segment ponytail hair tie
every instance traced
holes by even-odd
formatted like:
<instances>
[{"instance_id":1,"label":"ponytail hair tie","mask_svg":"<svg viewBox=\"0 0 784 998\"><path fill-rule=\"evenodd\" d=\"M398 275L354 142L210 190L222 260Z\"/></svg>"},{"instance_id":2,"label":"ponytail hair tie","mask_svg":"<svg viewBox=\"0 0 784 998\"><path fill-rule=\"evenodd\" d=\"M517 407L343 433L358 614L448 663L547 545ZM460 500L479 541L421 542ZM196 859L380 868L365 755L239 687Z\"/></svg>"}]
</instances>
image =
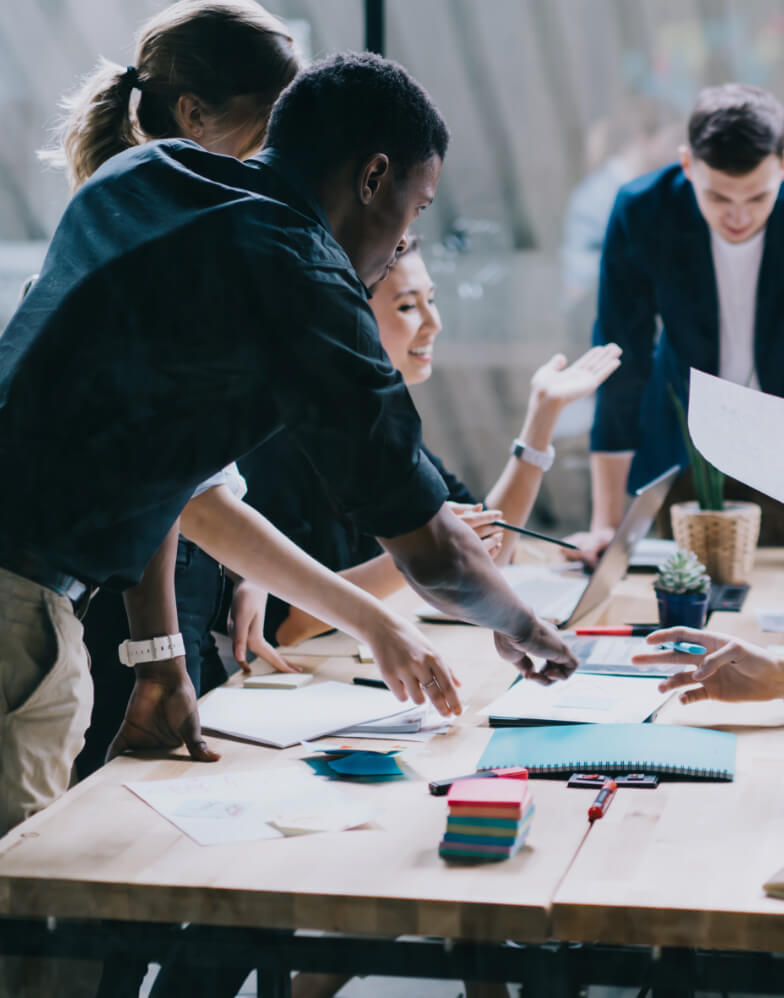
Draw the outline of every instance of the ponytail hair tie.
<instances>
[{"instance_id":1,"label":"ponytail hair tie","mask_svg":"<svg viewBox=\"0 0 784 998\"><path fill-rule=\"evenodd\" d=\"M136 67L131 65L126 67L125 73L123 74L122 81L127 89L128 95L134 89L141 89L141 85Z\"/></svg>"}]
</instances>

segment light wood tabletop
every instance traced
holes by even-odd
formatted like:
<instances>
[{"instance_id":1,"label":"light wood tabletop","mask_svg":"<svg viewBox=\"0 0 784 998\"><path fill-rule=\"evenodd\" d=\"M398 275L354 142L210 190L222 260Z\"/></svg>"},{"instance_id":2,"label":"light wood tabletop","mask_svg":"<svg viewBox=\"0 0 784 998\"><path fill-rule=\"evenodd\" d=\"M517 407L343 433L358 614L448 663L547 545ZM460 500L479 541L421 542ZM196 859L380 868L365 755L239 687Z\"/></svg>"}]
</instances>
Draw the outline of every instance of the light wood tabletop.
<instances>
[{"instance_id":1,"label":"light wood tabletop","mask_svg":"<svg viewBox=\"0 0 784 998\"><path fill-rule=\"evenodd\" d=\"M498 864L450 865L438 857L437 846L445 825L446 801L427 794L427 780L472 771L491 733L479 711L511 682L515 670L497 658L489 632L460 625L429 625L425 627L461 680L465 712L452 733L419 747L409 762L415 777L401 782L350 786L347 792L379 802L381 814L374 826L350 831L220 846L199 846L123 787L124 781L155 780L202 773L239 772L285 766L302 768L302 746L282 751L211 737L224 756L212 766L188 762L183 752L160 758L123 757L106 766L54 805L0 839L0 915L22 918L48 916L332 930L392 937L407 934L490 941L596 940L638 943L780 949L784 931L784 903L764 898L761 883L784 862L784 705L702 705L688 709L669 704L659 715L659 722L721 724L739 733L738 772L734 784L664 784L654 791L620 791L605 818L588 830L585 792L568 790L562 782L532 781L536 812L528 844L512 859ZM712 627L761 640L750 610L775 605L784 577L784 552L762 551L754 585L744 613L715 615ZM319 681L373 674L374 668L349 656L355 645L344 635L332 635L304 647L301 662ZM592 623L655 620L650 576L631 575L621 583L611 602L590 614ZM416 602L411 593L399 595L398 606L410 608ZM765 634L763 644L784 642L784 634ZM355 742L359 746L384 747L387 742Z\"/></svg>"},{"instance_id":2,"label":"light wood tabletop","mask_svg":"<svg viewBox=\"0 0 784 998\"><path fill-rule=\"evenodd\" d=\"M438 843L446 825L446 798L429 796L426 781L473 771L491 733L475 712L511 683L516 671L497 657L488 631L449 625L429 629L462 679L466 711L452 732L417 748L410 764L416 778L399 782L349 786L348 793L377 801L382 809L376 827L230 845L198 846L122 786L125 781L167 779L188 774L257 770L261 780L267 767L301 766L302 747L282 751L210 737L224 756L211 766L191 763L182 757L159 759L123 757L106 766L46 811L15 829L0 842L0 914L19 917L60 916L333 930L393 936L405 933L493 941L511 938L540 941L549 937L551 897L586 832L585 809L576 794L553 782L535 787L536 814L528 843L517 855L500 864L449 864L438 857ZM316 673L316 681L373 674L373 668L348 657L301 657L302 664ZM387 742L356 741L357 747L384 747ZM345 635L334 638L345 649Z\"/></svg>"},{"instance_id":3,"label":"light wood tabletop","mask_svg":"<svg viewBox=\"0 0 784 998\"><path fill-rule=\"evenodd\" d=\"M596 823L553 899L553 934L557 939L616 943L781 951L784 940L784 901L767 898L761 885L784 864L784 702L729 704L707 701L686 707L673 698L659 713L656 723L698 725L737 733L736 781L729 783L663 783L654 791L619 791L605 817ZM753 611L781 606L784 589L784 556L780 550L760 550L754 580L742 613L714 613L711 628L766 645L784 643L784 634L759 631ZM627 599L645 598L646 579L635 575L621 583Z\"/></svg>"}]
</instances>

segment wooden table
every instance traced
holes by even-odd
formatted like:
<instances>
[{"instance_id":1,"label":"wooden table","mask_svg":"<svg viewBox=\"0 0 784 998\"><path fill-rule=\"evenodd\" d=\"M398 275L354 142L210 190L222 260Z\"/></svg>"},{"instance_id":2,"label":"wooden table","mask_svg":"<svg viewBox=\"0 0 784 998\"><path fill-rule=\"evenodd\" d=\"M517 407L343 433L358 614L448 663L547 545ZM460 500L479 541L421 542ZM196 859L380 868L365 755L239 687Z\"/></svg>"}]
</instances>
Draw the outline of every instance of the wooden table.
<instances>
[{"instance_id":1,"label":"wooden table","mask_svg":"<svg viewBox=\"0 0 784 998\"><path fill-rule=\"evenodd\" d=\"M0 915L12 919L101 919L131 923L197 923L210 926L325 930L392 940L403 934L494 945L512 939L534 944L552 940L752 950L784 950L784 903L765 898L761 888L764 878L784 863L784 705L667 705L658 722L720 724L739 733L738 772L734 784L666 784L653 791L620 791L606 817L588 830L585 795L550 780L534 782L536 813L528 845L512 859L500 864L450 865L438 858L437 845L445 824L446 799L428 796L426 780L472 770L491 733L478 711L507 686L514 671L496 657L489 632L459 625L430 625L426 629L462 680L466 711L452 734L431 741L412 763L420 779L352 788L378 800L384 810L376 828L222 846L199 847L124 788L124 781L165 779L193 773L196 766L181 753L163 758L123 757L104 767L54 805L0 839ZM715 614L712 627L768 643L784 642L784 635L759 635L750 610L775 604L784 576L784 553L763 551L744 614ZM355 645L344 636L335 634L303 646L302 664L322 679L343 679L373 671L347 655ZM589 615L593 622L656 619L650 577L635 575L624 580L610 603ZM301 747L280 751L220 739L221 760L209 773L269 768L303 755ZM509 948L484 952L473 976L508 976ZM370 969L367 944L348 961L358 970ZM465 961L431 965L456 976L465 972ZM379 951L379 967L395 965ZM411 594L401 595L400 605L411 604Z\"/></svg>"}]
</instances>

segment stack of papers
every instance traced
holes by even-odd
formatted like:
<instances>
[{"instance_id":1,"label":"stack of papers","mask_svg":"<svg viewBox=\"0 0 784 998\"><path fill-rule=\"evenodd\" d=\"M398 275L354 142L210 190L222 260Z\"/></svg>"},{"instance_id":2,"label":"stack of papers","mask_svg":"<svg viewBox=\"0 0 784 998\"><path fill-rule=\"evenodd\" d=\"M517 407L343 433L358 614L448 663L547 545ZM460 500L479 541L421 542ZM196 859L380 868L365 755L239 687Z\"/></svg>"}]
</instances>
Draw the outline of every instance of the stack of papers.
<instances>
[{"instance_id":1,"label":"stack of papers","mask_svg":"<svg viewBox=\"0 0 784 998\"><path fill-rule=\"evenodd\" d=\"M424 704L404 709L399 713L378 720L352 726L334 733L341 737L378 738L382 739L392 737L402 740L421 741L429 740L433 735L448 732L450 725L436 710L429 701Z\"/></svg>"},{"instance_id":2,"label":"stack of papers","mask_svg":"<svg viewBox=\"0 0 784 998\"><path fill-rule=\"evenodd\" d=\"M638 678L576 673L568 679L544 686L532 681L518 681L500 697L487 706L483 711L495 726L555 723L638 723L654 717L660 708L673 694L658 692L659 678Z\"/></svg>"},{"instance_id":3,"label":"stack of papers","mask_svg":"<svg viewBox=\"0 0 784 998\"><path fill-rule=\"evenodd\" d=\"M283 692L264 689L219 688L208 695L199 705L202 729L276 747L283 748L338 732L342 735L370 722L383 721L398 723L401 717L414 716L423 709L409 701L403 704L389 691L328 681L301 689Z\"/></svg>"},{"instance_id":4,"label":"stack of papers","mask_svg":"<svg viewBox=\"0 0 784 998\"><path fill-rule=\"evenodd\" d=\"M534 806L527 780L497 778L483 779L461 780L453 784L448 795L449 810L446 831L439 847L439 854L444 857L471 857L488 860L500 860L512 856L524 843L533 820Z\"/></svg>"}]
</instances>

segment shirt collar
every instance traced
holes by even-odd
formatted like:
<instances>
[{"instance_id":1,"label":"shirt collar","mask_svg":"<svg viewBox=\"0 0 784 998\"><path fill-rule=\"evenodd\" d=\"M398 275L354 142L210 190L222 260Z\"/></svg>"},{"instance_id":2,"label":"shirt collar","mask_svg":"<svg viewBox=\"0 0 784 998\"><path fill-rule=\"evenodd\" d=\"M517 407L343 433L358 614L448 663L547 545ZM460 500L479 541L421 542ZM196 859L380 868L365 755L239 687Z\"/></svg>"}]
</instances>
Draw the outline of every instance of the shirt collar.
<instances>
[{"instance_id":1,"label":"shirt collar","mask_svg":"<svg viewBox=\"0 0 784 998\"><path fill-rule=\"evenodd\" d=\"M273 170L307 207L319 223L334 237L329 221L311 183L297 164L275 148L267 147L246 162L250 163L257 162L263 164Z\"/></svg>"}]
</instances>

